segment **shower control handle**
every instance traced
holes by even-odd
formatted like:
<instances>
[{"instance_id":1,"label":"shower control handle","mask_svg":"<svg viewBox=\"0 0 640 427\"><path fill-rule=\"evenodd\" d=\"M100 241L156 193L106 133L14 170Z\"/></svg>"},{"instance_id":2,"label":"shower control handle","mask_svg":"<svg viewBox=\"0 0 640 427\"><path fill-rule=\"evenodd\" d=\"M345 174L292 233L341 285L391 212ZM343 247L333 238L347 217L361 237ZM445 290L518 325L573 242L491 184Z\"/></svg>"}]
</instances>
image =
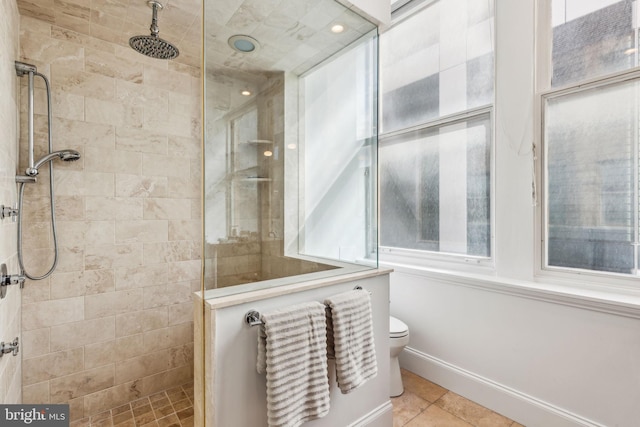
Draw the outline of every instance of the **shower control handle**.
<instances>
[{"instance_id":1,"label":"shower control handle","mask_svg":"<svg viewBox=\"0 0 640 427\"><path fill-rule=\"evenodd\" d=\"M0 342L0 357L1 357L5 354L11 353L14 355L12 356L17 356L19 351L19 339L20 338L16 337L13 342L8 343L2 342Z\"/></svg>"},{"instance_id":2,"label":"shower control handle","mask_svg":"<svg viewBox=\"0 0 640 427\"><path fill-rule=\"evenodd\" d=\"M12 275L7 274L7 269L6 264L0 264L0 299L5 298L7 290L7 286L12 285L20 285L20 288L23 288L26 277L23 275L16 274Z\"/></svg>"},{"instance_id":3,"label":"shower control handle","mask_svg":"<svg viewBox=\"0 0 640 427\"><path fill-rule=\"evenodd\" d=\"M0 205L0 219L4 219L10 217L15 221L18 214L18 210L17 208L13 208L8 206Z\"/></svg>"}]
</instances>

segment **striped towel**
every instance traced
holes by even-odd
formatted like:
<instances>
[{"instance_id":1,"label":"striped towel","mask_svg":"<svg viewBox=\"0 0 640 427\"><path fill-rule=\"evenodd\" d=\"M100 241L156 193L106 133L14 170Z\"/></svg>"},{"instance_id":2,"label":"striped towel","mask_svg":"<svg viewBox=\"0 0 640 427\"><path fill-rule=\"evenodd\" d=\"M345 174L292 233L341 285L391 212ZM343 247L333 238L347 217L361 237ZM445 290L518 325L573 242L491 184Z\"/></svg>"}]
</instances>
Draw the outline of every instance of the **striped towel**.
<instances>
[{"instance_id":1,"label":"striped towel","mask_svg":"<svg viewBox=\"0 0 640 427\"><path fill-rule=\"evenodd\" d=\"M325 306L317 302L309 302L262 314L258 343L258 354L257 369L259 373L266 373L268 427L296 427L307 421L323 417L329 412L329 390L326 342L326 329Z\"/></svg>"},{"instance_id":2,"label":"striped towel","mask_svg":"<svg viewBox=\"0 0 640 427\"><path fill-rule=\"evenodd\" d=\"M331 308L331 315L328 329L329 343L333 340L333 349L329 348L328 355L335 357L337 383L342 393L347 394L377 375L377 366L373 330L371 303L369 293L362 290L353 290L330 297L324 301Z\"/></svg>"}]
</instances>

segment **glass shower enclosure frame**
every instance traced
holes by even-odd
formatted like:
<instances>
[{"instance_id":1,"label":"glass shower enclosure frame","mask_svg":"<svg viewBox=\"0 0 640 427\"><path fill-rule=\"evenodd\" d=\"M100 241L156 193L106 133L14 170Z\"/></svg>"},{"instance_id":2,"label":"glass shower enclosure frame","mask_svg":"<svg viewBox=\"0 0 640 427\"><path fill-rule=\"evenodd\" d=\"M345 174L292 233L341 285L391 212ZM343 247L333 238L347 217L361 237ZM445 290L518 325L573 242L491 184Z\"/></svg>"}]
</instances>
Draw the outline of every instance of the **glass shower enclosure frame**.
<instances>
[{"instance_id":1,"label":"glass shower enclosure frame","mask_svg":"<svg viewBox=\"0 0 640 427\"><path fill-rule=\"evenodd\" d=\"M375 25L334 0L321 1L291 0L270 11L260 9L247 0L232 13L222 9L220 4L204 4L204 28L203 251L203 292L206 299L343 274L377 267L377 29Z\"/></svg>"}]
</instances>

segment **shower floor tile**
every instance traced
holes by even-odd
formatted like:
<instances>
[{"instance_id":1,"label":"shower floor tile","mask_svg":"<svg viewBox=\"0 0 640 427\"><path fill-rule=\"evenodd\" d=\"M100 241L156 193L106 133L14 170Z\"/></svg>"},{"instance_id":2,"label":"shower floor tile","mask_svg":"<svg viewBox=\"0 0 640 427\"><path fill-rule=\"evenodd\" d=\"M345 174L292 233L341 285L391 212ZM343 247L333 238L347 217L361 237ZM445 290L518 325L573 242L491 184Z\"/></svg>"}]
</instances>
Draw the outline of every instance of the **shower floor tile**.
<instances>
[{"instance_id":1,"label":"shower floor tile","mask_svg":"<svg viewBox=\"0 0 640 427\"><path fill-rule=\"evenodd\" d=\"M182 386L173 388L129 403L90 417L71 422L69 427L194 427L193 420L193 382Z\"/></svg>"}]
</instances>

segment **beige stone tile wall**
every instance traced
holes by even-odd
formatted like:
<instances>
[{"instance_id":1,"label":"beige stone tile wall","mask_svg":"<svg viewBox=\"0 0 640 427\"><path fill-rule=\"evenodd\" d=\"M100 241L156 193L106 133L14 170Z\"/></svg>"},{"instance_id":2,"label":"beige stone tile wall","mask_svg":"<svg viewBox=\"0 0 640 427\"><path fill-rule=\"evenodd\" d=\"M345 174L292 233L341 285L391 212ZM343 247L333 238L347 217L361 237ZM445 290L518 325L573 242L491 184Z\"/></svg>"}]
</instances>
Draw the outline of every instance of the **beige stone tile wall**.
<instances>
[{"instance_id":1,"label":"beige stone tile wall","mask_svg":"<svg viewBox=\"0 0 640 427\"><path fill-rule=\"evenodd\" d=\"M15 0L3 0L0 4L0 71L0 137L0 205L14 206L16 200L15 169L17 161L18 110L17 105L18 87L14 64L19 54L19 15ZM20 291L18 286L10 286L4 299L0 299L0 341L8 342L20 336L21 306ZM0 403L21 403L21 357L8 354L0 358ZM10 274L18 273L16 242L17 225L10 219L5 219L0 222L0 263L6 263ZM24 342L20 345L24 349Z\"/></svg>"},{"instance_id":2,"label":"beige stone tile wall","mask_svg":"<svg viewBox=\"0 0 640 427\"><path fill-rule=\"evenodd\" d=\"M22 293L23 301L22 331L24 339L23 399L25 403L70 403L72 419L79 419L193 380L193 313L192 292L199 290L201 270L200 173L200 70L189 65L147 58L124 46L75 30L60 16L54 20L22 16L20 22L21 60L34 64L50 78L53 96L53 149L71 148L82 152L82 159L74 163L54 163L60 261L52 277L36 282L28 281ZM48 215L48 169L42 168L38 183L25 190L25 262L34 275L45 272L52 259L53 246ZM42 83L38 83L35 127L38 156L46 152L46 101ZM26 130L25 103L23 99L21 127Z\"/></svg>"}]
</instances>

